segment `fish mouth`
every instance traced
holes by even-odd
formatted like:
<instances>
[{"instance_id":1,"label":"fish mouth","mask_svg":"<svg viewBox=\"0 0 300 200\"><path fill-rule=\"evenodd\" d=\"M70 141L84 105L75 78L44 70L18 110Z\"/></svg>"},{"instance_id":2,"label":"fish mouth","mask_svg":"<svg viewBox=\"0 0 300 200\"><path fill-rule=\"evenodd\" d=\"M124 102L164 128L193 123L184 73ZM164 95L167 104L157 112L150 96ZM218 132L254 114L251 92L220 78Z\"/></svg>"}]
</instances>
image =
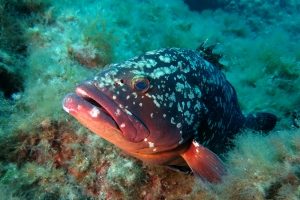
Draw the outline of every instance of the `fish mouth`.
<instances>
[{"instance_id":1,"label":"fish mouth","mask_svg":"<svg viewBox=\"0 0 300 200\"><path fill-rule=\"evenodd\" d=\"M93 126L97 126L95 125L101 124L102 128L104 128L108 127L114 129L119 130L119 128L117 124L105 109L103 109L100 105L95 102L88 100L86 100L78 95L73 93L70 93L63 98L62 105L63 109L74 117L85 126L87 127L91 130L93 130Z\"/></svg>"},{"instance_id":2,"label":"fish mouth","mask_svg":"<svg viewBox=\"0 0 300 200\"><path fill-rule=\"evenodd\" d=\"M112 128L117 129L122 133L124 138L131 142L140 142L147 138L149 134L148 128L135 116L131 112L127 110L122 108L114 101L97 87L89 82L87 83L83 83L77 86L75 90L77 94L71 94L67 95L63 101L63 108L81 122L81 123L89 128L91 123L95 124L95 123L108 126ZM101 136L101 133L95 133L97 134Z\"/></svg>"}]
</instances>

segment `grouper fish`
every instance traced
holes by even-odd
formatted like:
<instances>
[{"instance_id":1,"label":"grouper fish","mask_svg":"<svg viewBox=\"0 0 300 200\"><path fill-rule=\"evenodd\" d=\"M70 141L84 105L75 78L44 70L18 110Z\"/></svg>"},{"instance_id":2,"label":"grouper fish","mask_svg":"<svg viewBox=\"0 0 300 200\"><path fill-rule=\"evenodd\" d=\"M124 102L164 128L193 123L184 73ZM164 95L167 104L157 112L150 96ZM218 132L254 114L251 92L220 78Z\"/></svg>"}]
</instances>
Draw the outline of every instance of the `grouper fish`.
<instances>
[{"instance_id":1,"label":"grouper fish","mask_svg":"<svg viewBox=\"0 0 300 200\"><path fill-rule=\"evenodd\" d=\"M76 93L68 94L64 99L62 105L65 110L93 132L117 146L125 152L148 163L166 166L179 171L185 172L190 169L203 184L220 182L227 169L218 155L223 152L230 138L243 129L252 129L266 132L273 129L277 120L275 115L265 112L260 112L244 115L239 106L236 93L232 86L226 79L223 73L214 65L202 57L198 51L179 48L164 48L147 52L141 55L123 62L107 66L97 75L84 81L75 88Z\"/></svg>"}]
</instances>

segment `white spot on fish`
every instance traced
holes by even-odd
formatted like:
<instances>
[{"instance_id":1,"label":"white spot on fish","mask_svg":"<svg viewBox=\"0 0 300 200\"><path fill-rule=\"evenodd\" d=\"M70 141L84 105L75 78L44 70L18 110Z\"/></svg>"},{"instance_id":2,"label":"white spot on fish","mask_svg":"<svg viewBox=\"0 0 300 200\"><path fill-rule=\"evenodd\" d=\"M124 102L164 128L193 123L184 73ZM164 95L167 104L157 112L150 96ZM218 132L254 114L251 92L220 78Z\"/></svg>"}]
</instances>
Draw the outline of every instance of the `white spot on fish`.
<instances>
[{"instance_id":1,"label":"white spot on fish","mask_svg":"<svg viewBox=\"0 0 300 200\"><path fill-rule=\"evenodd\" d=\"M154 147L154 143L150 142L148 142L149 146L149 148L153 148Z\"/></svg>"},{"instance_id":2,"label":"white spot on fish","mask_svg":"<svg viewBox=\"0 0 300 200\"><path fill-rule=\"evenodd\" d=\"M185 69L184 67L182 71L185 73L186 73L190 72L190 68L187 66Z\"/></svg>"},{"instance_id":3,"label":"white spot on fish","mask_svg":"<svg viewBox=\"0 0 300 200\"><path fill-rule=\"evenodd\" d=\"M139 106L142 107L142 103L139 103Z\"/></svg>"},{"instance_id":4,"label":"white spot on fish","mask_svg":"<svg viewBox=\"0 0 300 200\"><path fill-rule=\"evenodd\" d=\"M156 61L152 59L148 59L148 61L151 66L154 66L158 63Z\"/></svg>"},{"instance_id":5,"label":"white spot on fish","mask_svg":"<svg viewBox=\"0 0 300 200\"><path fill-rule=\"evenodd\" d=\"M195 147L199 147L201 145L199 143L193 140L193 144Z\"/></svg>"},{"instance_id":6,"label":"white spot on fish","mask_svg":"<svg viewBox=\"0 0 300 200\"><path fill-rule=\"evenodd\" d=\"M160 104L155 100L153 101L156 106L159 107L160 107Z\"/></svg>"},{"instance_id":7,"label":"white spot on fish","mask_svg":"<svg viewBox=\"0 0 300 200\"><path fill-rule=\"evenodd\" d=\"M97 117L100 113L100 112L97 107L93 107L93 109L89 112L92 117Z\"/></svg>"},{"instance_id":8,"label":"white spot on fish","mask_svg":"<svg viewBox=\"0 0 300 200\"><path fill-rule=\"evenodd\" d=\"M180 112L182 112L182 110L179 102L178 101L177 110Z\"/></svg>"},{"instance_id":9,"label":"white spot on fish","mask_svg":"<svg viewBox=\"0 0 300 200\"><path fill-rule=\"evenodd\" d=\"M182 108L184 111L185 103L185 102L182 102Z\"/></svg>"},{"instance_id":10,"label":"white spot on fish","mask_svg":"<svg viewBox=\"0 0 300 200\"><path fill-rule=\"evenodd\" d=\"M196 96L194 94L191 90L190 93L188 95L189 98L192 99Z\"/></svg>"},{"instance_id":11,"label":"white spot on fish","mask_svg":"<svg viewBox=\"0 0 300 200\"><path fill-rule=\"evenodd\" d=\"M163 95L157 95L157 99L162 100L163 102L164 98L163 100Z\"/></svg>"},{"instance_id":12,"label":"white spot on fish","mask_svg":"<svg viewBox=\"0 0 300 200\"><path fill-rule=\"evenodd\" d=\"M190 101L187 102L187 106L189 109L191 104Z\"/></svg>"},{"instance_id":13,"label":"white spot on fish","mask_svg":"<svg viewBox=\"0 0 300 200\"><path fill-rule=\"evenodd\" d=\"M170 57L166 56L164 56L160 55L159 58L160 60L166 63L170 63Z\"/></svg>"},{"instance_id":14,"label":"white spot on fish","mask_svg":"<svg viewBox=\"0 0 300 200\"><path fill-rule=\"evenodd\" d=\"M184 114L185 116L190 117L190 112L188 111L187 110Z\"/></svg>"},{"instance_id":15,"label":"white spot on fish","mask_svg":"<svg viewBox=\"0 0 300 200\"><path fill-rule=\"evenodd\" d=\"M182 74L178 75L177 74L177 78L183 80L185 80L187 78Z\"/></svg>"},{"instance_id":16,"label":"white spot on fish","mask_svg":"<svg viewBox=\"0 0 300 200\"><path fill-rule=\"evenodd\" d=\"M173 102L177 102L176 101L175 93L174 92L170 95L169 100L172 100Z\"/></svg>"},{"instance_id":17,"label":"white spot on fish","mask_svg":"<svg viewBox=\"0 0 300 200\"><path fill-rule=\"evenodd\" d=\"M134 98L137 98L137 93L133 92L135 93L131 93L134 95Z\"/></svg>"},{"instance_id":18,"label":"white spot on fish","mask_svg":"<svg viewBox=\"0 0 300 200\"><path fill-rule=\"evenodd\" d=\"M116 98L116 96L114 94L113 97L114 101Z\"/></svg>"},{"instance_id":19,"label":"white spot on fish","mask_svg":"<svg viewBox=\"0 0 300 200\"><path fill-rule=\"evenodd\" d=\"M120 116L120 109L117 109L115 113L117 115L115 116Z\"/></svg>"},{"instance_id":20,"label":"white spot on fish","mask_svg":"<svg viewBox=\"0 0 300 200\"><path fill-rule=\"evenodd\" d=\"M125 126L125 124L123 123L119 126L122 128L126 127Z\"/></svg>"},{"instance_id":21,"label":"white spot on fish","mask_svg":"<svg viewBox=\"0 0 300 200\"><path fill-rule=\"evenodd\" d=\"M150 94L146 93L145 95L150 98L152 98L152 96Z\"/></svg>"},{"instance_id":22,"label":"white spot on fish","mask_svg":"<svg viewBox=\"0 0 300 200\"><path fill-rule=\"evenodd\" d=\"M198 98L201 98L202 94L199 88L197 86L195 89L195 92Z\"/></svg>"},{"instance_id":23,"label":"white spot on fish","mask_svg":"<svg viewBox=\"0 0 300 200\"><path fill-rule=\"evenodd\" d=\"M201 106L199 101L197 99L196 104L194 107L195 111L196 109L200 110Z\"/></svg>"},{"instance_id":24,"label":"white spot on fish","mask_svg":"<svg viewBox=\"0 0 300 200\"><path fill-rule=\"evenodd\" d=\"M177 82L176 85L175 90L178 92L182 92L184 89L184 85L182 84Z\"/></svg>"},{"instance_id":25,"label":"white spot on fish","mask_svg":"<svg viewBox=\"0 0 300 200\"><path fill-rule=\"evenodd\" d=\"M132 115L132 113L126 109L125 110L128 115Z\"/></svg>"},{"instance_id":26,"label":"white spot on fish","mask_svg":"<svg viewBox=\"0 0 300 200\"><path fill-rule=\"evenodd\" d=\"M182 136L179 142L179 144L182 144L184 140Z\"/></svg>"},{"instance_id":27,"label":"white spot on fish","mask_svg":"<svg viewBox=\"0 0 300 200\"><path fill-rule=\"evenodd\" d=\"M190 114L189 111L187 111L183 114L188 117L185 118L185 120L189 126L190 125L193 123L194 119L194 114Z\"/></svg>"},{"instance_id":28,"label":"white spot on fish","mask_svg":"<svg viewBox=\"0 0 300 200\"><path fill-rule=\"evenodd\" d=\"M167 79L166 75L174 73L177 69L175 66L172 65L168 67L163 67L157 68L154 70L153 71L150 75L152 78L156 79L162 77L160 76L165 76L166 80Z\"/></svg>"},{"instance_id":29,"label":"white spot on fish","mask_svg":"<svg viewBox=\"0 0 300 200\"><path fill-rule=\"evenodd\" d=\"M173 117L171 119L171 123L174 124L176 124Z\"/></svg>"}]
</instances>

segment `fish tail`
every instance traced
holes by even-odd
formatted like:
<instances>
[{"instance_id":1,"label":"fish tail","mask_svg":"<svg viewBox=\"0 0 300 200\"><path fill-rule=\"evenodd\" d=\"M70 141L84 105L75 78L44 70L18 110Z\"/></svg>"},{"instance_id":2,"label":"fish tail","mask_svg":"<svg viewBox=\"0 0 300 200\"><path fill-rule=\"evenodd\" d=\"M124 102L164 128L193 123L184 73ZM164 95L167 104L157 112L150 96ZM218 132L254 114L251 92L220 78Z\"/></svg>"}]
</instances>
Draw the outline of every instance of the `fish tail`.
<instances>
[{"instance_id":1,"label":"fish tail","mask_svg":"<svg viewBox=\"0 0 300 200\"><path fill-rule=\"evenodd\" d=\"M275 126L277 121L277 117L273 114L265 112L255 112L257 113L253 113L246 116L246 128L247 128L258 131L268 132L272 130Z\"/></svg>"}]
</instances>

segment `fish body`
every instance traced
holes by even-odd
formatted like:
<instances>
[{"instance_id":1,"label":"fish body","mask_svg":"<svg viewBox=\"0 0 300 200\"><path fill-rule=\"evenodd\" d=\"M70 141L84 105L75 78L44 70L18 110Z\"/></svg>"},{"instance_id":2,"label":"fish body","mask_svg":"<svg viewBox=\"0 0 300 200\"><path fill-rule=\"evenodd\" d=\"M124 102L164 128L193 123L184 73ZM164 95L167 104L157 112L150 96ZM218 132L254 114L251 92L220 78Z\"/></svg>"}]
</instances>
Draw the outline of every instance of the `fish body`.
<instances>
[{"instance_id":1,"label":"fish body","mask_svg":"<svg viewBox=\"0 0 300 200\"><path fill-rule=\"evenodd\" d=\"M257 113L245 116L240 109L235 91L219 69L201 57L198 51L178 48L165 48L157 50L150 51L132 59L106 67L102 72L78 85L75 90L77 94L68 94L63 101L63 108L92 131L120 148L127 153L148 163L167 166L182 171L187 165L202 182L218 182L226 172L225 166L216 154L222 153L229 138L231 138L242 129L249 128L256 130L268 131L274 128L277 119L275 115L267 113Z\"/></svg>"}]
</instances>

